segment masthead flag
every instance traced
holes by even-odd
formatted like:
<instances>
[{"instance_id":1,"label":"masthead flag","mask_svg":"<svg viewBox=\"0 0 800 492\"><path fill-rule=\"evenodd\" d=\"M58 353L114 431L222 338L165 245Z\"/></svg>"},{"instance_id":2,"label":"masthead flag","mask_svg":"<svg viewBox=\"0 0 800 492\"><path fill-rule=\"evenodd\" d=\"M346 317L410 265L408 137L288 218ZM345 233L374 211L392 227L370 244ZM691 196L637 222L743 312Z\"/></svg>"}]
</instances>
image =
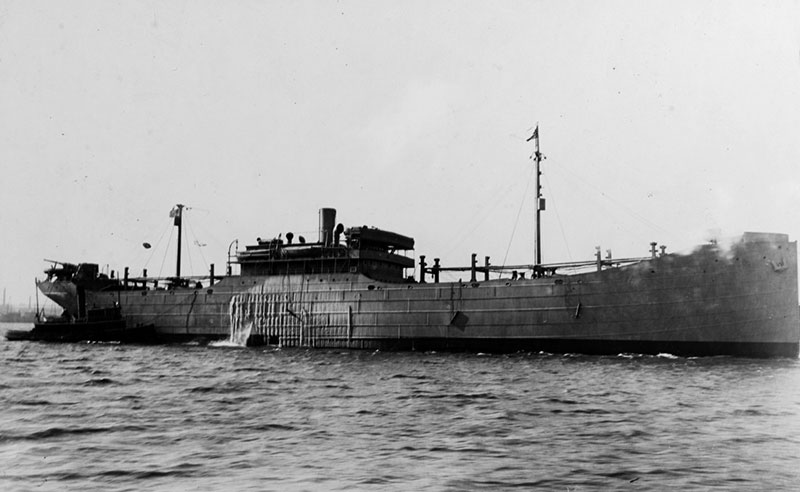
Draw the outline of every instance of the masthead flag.
<instances>
[{"instance_id":1,"label":"masthead flag","mask_svg":"<svg viewBox=\"0 0 800 492\"><path fill-rule=\"evenodd\" d=\"M183 205L177 205L171 210L169 214L171 218L174 218L174 225L177 226L181 225L182 213L182 211Z\"/></svg>"},{"instance_id":2,"label":"masthead flag","mask_svg":"<svg viewBox=\"0 0 800 492\"><path fill-rule=\"evenodd\" d=\"M537 125L533 133L526 141L528 141L539 138L538 133L538 125Z\"/></svg>"}]
</instances>

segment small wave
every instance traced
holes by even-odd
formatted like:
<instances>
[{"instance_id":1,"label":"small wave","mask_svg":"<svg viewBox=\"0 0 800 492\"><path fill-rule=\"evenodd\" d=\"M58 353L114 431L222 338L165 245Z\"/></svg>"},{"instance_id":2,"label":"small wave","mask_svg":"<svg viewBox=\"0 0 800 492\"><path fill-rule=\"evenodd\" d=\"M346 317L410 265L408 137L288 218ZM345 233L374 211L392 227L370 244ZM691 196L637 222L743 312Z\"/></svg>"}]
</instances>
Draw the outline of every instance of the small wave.
<instances>
[{"instance_id":1,"label":"small wave","mask_svg":"<svg viewBox=\"0 0 800 492\"><path fill-rule=\"evenodd\" d=\"M63 482L83 480L101 477L113 477L117 478L122 477L139 480L154 478L171 477L177 478L192 477L197 477L197 469L180 470L177 466L175 469L165 470L127 470L113 469L95 472L87 472L83 473L76 471L49 473L46 475L40 475L28 476L28 478L33 480L38 479L46 481L58 481Z\"/></svg>"},{"instance_id":2,"label":"small wave","mask_svg":"<svg viewBox=\"0 0 800 492\"><path fill-rule=\"evenodd\" d=\"M187 389L191 393L208 393L212 392L217 391L217 388L212 386L197 386L199 387L194 387Z\"/></svg>"},{"instance_id":3,"label":"small wave","mask_svg":"<svg viewBox=\"0 0 800 492\"><path fill-rule=\"evenodd\" d=\"M652 435L651 433L640 429L631 430L620 432L624 437L628 439L636 437L647 437Z\"/></svg>"},{"instance_id":4,"label":"small wave","mask_svg":"<svg viewBox=\"0 0 800 492\"><path fill-rule=\"evenodd\" d=\"M409 379L424 380L431 379L427 376L423 375L415 375L399 374L390 375L388 379Z\"/></svg>"},{"instance_id":5,"label":"small wave","mask_svg":"<svg viewBox=\"0 0 800 492\"><path fill-rule=\"evenodd\" d=\"M90 358L85 356L81 356L83 357L67 358L61 358L57 359L58 364L69 362L85 362L90 360Z\"/></svg>"},{"instance_id":6,"label":"small wave","mask_svg":"<svg viewBox=\"0 0 800 492\"><path fill-rule=\"evenodd\" d=\"M53 403L52 402L45 400L22 400L15 403L22 406L41 406L50 405Z\"/></svg>"},{"instance_id":7,"label":"small wave","mask_svg":"<svg viewBox=\"0 0 800 492\"><path fill-rule=\"evenodd\" d=\"M83 384L86 386L99 386L111 384L115 383L115 381L109 378L94 378L92 379L86 380Z\"/></svg>"},{"instance_id":8,"label":"small wave","mask_svg":"<svg viewBox=\"0 0 800 492\"><path fill-rule=\"evenodd\" d=\"M199 393L203 394L208 393L216 393L220 394L231 395L235 398L240 395L242 391L248 387L250 383L246 381L236 382L229 382L221 383L217 385L204 385L189 387L183 390L183 391L191 393Z\"/></svg>"},{"instance_id":9,"label":"small wave","mask_svg":"<svg viewBox=\"0 0 800 492\"><path fill-rule=\"evenodd\" d=\"M229 340L220 340L218 341L209 342L208 346L218 348L245 348L247 347L238 343L232 342Z\"/></svg>"},{"instance_id":10,"label":"small wave","mask_svg":"<svg viewBox=\"0 0 800 492\"><path fill-rule=\"evenodd\" d=\"M572 410L572 413L581 414L598 414L600 415L613 413L610 411L598 408L588 408L586 409L578 409Z\"/></svg>"},{"instance_id":11,"label":"small wave","mask_svg":"<svg viewBox=\"0 0 800 492\"><path fill-rule=\"evenodd\" d=\"M616 478L620 479L627 480L631 483L639 480L642 475L642 472L634 470L621 470L619 471L607 472L603 473L603 472L598 473L598 475L610 478Z\"/></svg>"},{"instance_id":12,"label":"small wave","mask_svg":"<svg viewBox=\"0 0 800 492\"><path fill-rule=\"evenodd\" d=\"M143 396L127 394L129 395L124 395L117 398L115 399L118 401L127 401L129 400L134 401L138 401L142 399L142 397Z\"/></svg>"},{"instance_id":13,"label":"small wave","mask_svg":"<svg viewBox=\"0 0 800 492\"><path fill-rule=\"evenodd\" d=\"M461 453L480 454L491 453L492 451L486 448L473 446L456 447L438 446L434 446L427 449L429 452L448 453Z\"/></svg>"},{"instance_id":14,"label":"small wave","mask_svg":"<svg viewBox=\"0 0 800 492\"><path fill-rule=\"evenodd\" d=\"M424 398L434 400L477 400L482 399L495 400L499 399L497 395L490 393L444 393L446 394L431 393L423 391L416 391L409 395L407 394L398 395L395 399L402 400Z\"/></svg>"},{"instance_id":15,"label":"small wave","mask_svg":"<svg viewBox=\"0 0 800 492\"><path fill-rule=\"evenodd\" d=\"M446 485L451 489L458 490L505 490L509 489L530 490L536 489L545 490L565 490L569 491L578 490L583 490L574 487L570 487L569 483L565 484L559 481L550 479L544 479L536 481L490 480L460 479L448 481Z\"/></svg>"},{"instance_id":16,"label":"small wave","mask_svg":"<svg viewBox=\"0 0 800 492\"><path fill-rule=\"evenodd\" d=\"M750 408L745 409L737 409L733 411L733 415L738 416L772 416L777 414L765 410Z\"/></svg>"},{"instance_id":17,"label":"small wave","mask_svg":"<svg viewBox=\"0 0 800 492\"><path fill-rule=\"evenodd\" d=\"M468 399L484 399L497 400L498 398L497 396L491 393L486 392L484 393L458 393L446 395L441 396L445 398Z\"/></svg>"},{"instance_id":18,"label":"small wave","mask_svg":"<svg viewBox=\"0 0 800 492\"><path fill-rule=\"evenodd\" d=\"M566 404L570 405L579 404L579 402L575 400L566 399L552 398L548 398L547 401L551 403Z\"/></svg>"},{"instance_id":19,"label":"small wave","mask_svg":"<svg viewBox=\"0 0 800 492\"><path fill-rule=\"evenodd\" d=\"M383 416L387 414L383 412L377 412L369 410L361 409L355 412L356 415L374 415Z\"/></svg>"},{"instance_id":20,"label":"small wave","mask_svg":"<svg viewBox=\"0 0 800 492\"><path fill-rule=\"evenodd\" d=\"M111 426L109 427L53 427L24 434L0 434L0 442L7 442L31 440L31 441L53 439L64 437L80 435L105 433L112 432L137 431L145 429L139 426Z\"/></svg>"},{"instance_id":21,"label":"small wave","mask_svg":"<svg viewBox=\"0 0 800 492\"><path fill-rule=\"evenodd\" d=\"M394 483L401 482L405 477L389 475L388 476L378 477L372 477L361 480L358 484L369 485L388 485Z\"/></svg>"},{"instance_id":22,"label":"small wave","mask_svg":"<svg viewBox=\"0 0 800 492\"><path fill-rule=\"evenodd\" d=\"M232 372L254 372L258 373L262 372L265 368L253 367L237 367L232 369Z\"/></svg>"},{"instance_id":23,"label":"small wave","mask_svg":"<svg viewBox=\"0 0 800 492\"><path fill-rule=\"evenodd\" d=\"M269 424L264 424L254 425L247 428L257 431L275 431L273 430L282 431L294 431L298 429L294 426L282 424L271 423Z\"/></svg>"},{"instance_id":24,"label":"small wave","mask_svg":"<svg viewBox=\"0 0 800 492\"><path fill-rule=\"evenodd\" d=\"M326 384L322 386L323 388L332 389L337 389L348 390L352 389L352 387L346 384Z\"/></svg>"},{"instance_id":25,"label":"small wave","mask_svg":"<svg viewBox=\"0 0 800 492\"><path fill-rule=\"evenodd\" d=\"M672 359L678 359L679 357L675 355L668 353L660 353L655 356L659 358Z\"/></svg>"},{"instance_id":26,"label":"small wave","mask_svg":"<svg viewBox=\"0 0 800 492\"><path fill-rule=\"evenodd\" d=\"M108 427L73 427L71 428L55 427L50 428L29 434L29 437L33 439L39 439L50 438L74 435L93 434L122 431L141 430L143 428L136 426L112 426Z\"/></svg>"},{"instance_id":27,"label":"small wave","mask_svg":"<svg viewBox=\"0 0 800 492\"><path fill-rule=\"evenodd\" d=\"M166 477L181 477L194 475L190 471L180 472L181 471L159 470L143 470L139 471L135 470L108 470L95 474L100 476L117 477L128 477L136 479L142 479Z\"/></svg>"}]
</instances>

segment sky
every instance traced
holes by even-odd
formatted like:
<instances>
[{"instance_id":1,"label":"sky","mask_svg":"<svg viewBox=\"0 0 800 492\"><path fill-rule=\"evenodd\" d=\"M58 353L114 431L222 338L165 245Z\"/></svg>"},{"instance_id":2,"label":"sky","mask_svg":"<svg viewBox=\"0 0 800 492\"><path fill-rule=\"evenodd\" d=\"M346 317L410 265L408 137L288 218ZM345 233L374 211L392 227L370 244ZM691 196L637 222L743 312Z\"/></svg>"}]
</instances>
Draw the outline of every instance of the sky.
<instances>
[{"instance_id":1,"label":"sky","mask_svg":"<svg viewBox=\"0 0 800 492\"><path fill-rule=\"evenodd\" d=\"M48 265L43 259L99 263L103 268L166 276L174 273L175 231L168 214L176 203L187 205L183 273L202 274L210 263L223 272L229 246L237 238L240 246L290 231L315 241L319 207L337 208L337 223L380 227L416 238L415 256L440 257L444 266L467 266L473 252L497 265L533 262L534 197L530 135L538 123L543 163L542 257L545 263L591 259L597 245L619 257L647 256L651 240L667 246L667 251L686 251L714 237L730 237L745 231L780 232L800 238L800 2L794 1L300 1L0 1L0 286L7 289L8 303L26 303L35 295L34 282Z\"/></svg>"}]
</instances>

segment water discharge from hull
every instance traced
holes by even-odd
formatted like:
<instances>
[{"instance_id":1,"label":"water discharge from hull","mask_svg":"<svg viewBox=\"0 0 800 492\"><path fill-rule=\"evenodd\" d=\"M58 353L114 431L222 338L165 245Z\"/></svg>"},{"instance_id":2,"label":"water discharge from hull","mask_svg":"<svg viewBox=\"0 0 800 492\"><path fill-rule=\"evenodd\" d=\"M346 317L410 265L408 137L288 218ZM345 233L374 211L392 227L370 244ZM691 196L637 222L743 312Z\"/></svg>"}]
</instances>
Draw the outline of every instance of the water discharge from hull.
<instances>
[{"instance_id":1,"label":"water discharge from hull","mask_svg":"<svg viewBox=\"0 0 800 492\"><path fill-rule=\"evenodd\" d=\"M230 336L228 340L228 344L243 347L247 346L254 323L254 317L258 306L252 300L251 296L246 296L236 295L231 300L229 309L230 327Z\"/></svg>"}]
</instances>

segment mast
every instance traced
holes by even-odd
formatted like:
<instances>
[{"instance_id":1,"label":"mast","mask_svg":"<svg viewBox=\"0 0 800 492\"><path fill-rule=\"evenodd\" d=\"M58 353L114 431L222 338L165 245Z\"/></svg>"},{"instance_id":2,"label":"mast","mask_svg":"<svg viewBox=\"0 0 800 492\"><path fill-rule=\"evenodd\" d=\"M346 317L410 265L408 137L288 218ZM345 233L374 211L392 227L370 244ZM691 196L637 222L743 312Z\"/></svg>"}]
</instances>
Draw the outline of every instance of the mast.
<instances>
[{"instance_id":1,"label":"mast","mask_svg":"<svg viewBox=\"0 0 800 492\"><path fill-rule=\"evenodd\" d=\"M535 181L536 199L535 230L535 242L534 246L535 260L535 266L542 265L541 250L541 211L545 210L545 199L542 197L540 179L541 174L540 165L543 157L540 152L539 133L538 123L533 133L526 141L535 140L535 151L533 156L535 163Z\"/></svg>"},{"instance_id":2,"label":"mast","mask_svg":"<svg viewBox=\"0 0 800 492\"><path fill-rule=\"evenodd\" d=\"M170 213L170 217L174 217L174 225L178 227L177 251L176 277L180 279L181 259L181 250L182 216L183 204L177 204Z\"/></svg>"}]
</instances>

